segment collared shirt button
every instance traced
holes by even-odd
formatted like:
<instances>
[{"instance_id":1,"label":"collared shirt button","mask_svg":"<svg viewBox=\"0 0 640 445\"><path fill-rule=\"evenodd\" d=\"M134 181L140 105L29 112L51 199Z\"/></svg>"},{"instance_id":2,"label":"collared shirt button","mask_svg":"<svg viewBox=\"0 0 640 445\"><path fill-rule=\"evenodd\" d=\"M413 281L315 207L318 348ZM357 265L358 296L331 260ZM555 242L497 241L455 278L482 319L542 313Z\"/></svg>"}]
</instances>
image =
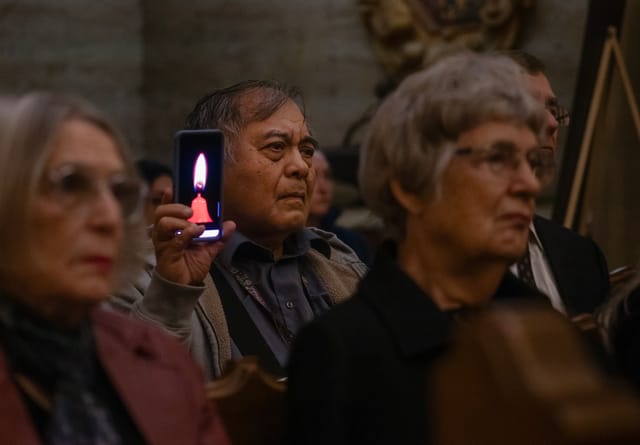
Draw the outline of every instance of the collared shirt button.
<instances>
[{"instance_id":1,"label":"collared shirt button","mask_svg":"<svg viewBox=\"0 0 640 445\"><path fill-rule=\"evenodd\" d=\"M295 305L292 301L287 301L285 304L286 308L291 309L292 309L296 306Z\"/></svg>"}]
</instances>

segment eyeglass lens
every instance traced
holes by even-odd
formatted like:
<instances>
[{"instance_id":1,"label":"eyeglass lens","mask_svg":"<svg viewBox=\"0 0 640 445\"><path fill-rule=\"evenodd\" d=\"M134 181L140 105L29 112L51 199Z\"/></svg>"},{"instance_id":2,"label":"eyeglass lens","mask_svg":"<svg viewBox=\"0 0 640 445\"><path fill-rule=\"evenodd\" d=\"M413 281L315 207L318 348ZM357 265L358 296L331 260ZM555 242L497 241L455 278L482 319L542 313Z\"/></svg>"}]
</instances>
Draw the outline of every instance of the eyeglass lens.
<instances>
[{"instance_id":1,"label":"eyeglass lens","mask_svg":"<svg viewBox=\"0 0 640 445\"><path fill-rule=\"evenodd\" d=\"M49 174L49 178L53 191L62 204L72 207L84 203L92 202L100 191L100 187L106 186L121 208L124 217L129 218L135 215L140 206L141 190L137 181L129 179L119 173L106 180L101 181L94 178L90 172L73 165L67 164Z\"/></svg>"},{"instance_id":2,"label":"eyeglass lens","mask_svg":"<svg viewBox=\"0 0 640 445\"><path fill-rule=\"evenodd\" d=\"M475 153L481 157L479 160L486 163L494 174L501 176L514 173L519 166L522 159L515 148L507 144L501 144L486 149L480 148L460 148L455 152L460 155L466 155ZM524 159L540 182L546 184L551 180L555 166L553 151L549 149L541 148L529 150L525 155Z\"/></svg>"},{"instance_id":3,"label":"eyeglass lens","mask_svg":"<svg viewBox=\"0 0 640 445\"><path fill-rule=\"evenodd\" d=\"M570 118L570 115L568 109L560 105L556 104L550 104L547 108L553 116L558 123L559 126L568 126Z\"/></svg>"}]
</instances>

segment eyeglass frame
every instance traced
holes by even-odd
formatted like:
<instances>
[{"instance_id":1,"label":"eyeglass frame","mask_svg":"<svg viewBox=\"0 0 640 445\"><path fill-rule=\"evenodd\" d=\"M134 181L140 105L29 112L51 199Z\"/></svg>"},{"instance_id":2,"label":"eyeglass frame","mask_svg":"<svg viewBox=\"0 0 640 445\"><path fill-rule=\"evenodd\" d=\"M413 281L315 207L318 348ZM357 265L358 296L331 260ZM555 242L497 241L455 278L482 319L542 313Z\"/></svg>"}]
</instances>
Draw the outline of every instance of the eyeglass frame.
<instances>
[{"instance_id":1,"label":"eyeglass frame","mask_svg":"<svg viewBox=\"0 0 640 445\"><path fill-rule=\"evenodd\" d=\"M146 185L137 178L123 172L112 175L107 179L97 179L92 173L92 169L75 163L66 163L44 172L43 179L47 182L44 192L52 195L58 199L62 206L70 210L76 209L82 204L89 204L105 188L118 204L121 211L123 220L127 222L134 222L142 219L144 198L146 194ZM120 191L129 194L126 198L121 197L117 187L125 187ZM80 183L70 184L64 182L73 179L74 175L76 180L80 179ZM131 200L127 204L126 200Z\"/></svg>"},{"instance_id":2,"label":"eyeglass frame","mask_svg":"<svg viewBox=\"0 0 640 445\"><path fill-rule=\"evenodd\" d=\"M524 154L515 155L515 153L521 153L512 144L501 142L488 147L457 147L454 151L454 155L459 156L480 155L481 159L476 159L476 163L482 163L486 164L491 172L499 177L514 177L524 159L527 164L542 186L546 186L552 182L554 175L556 166L554 153L552 149L544 147L538 147L530 149ZM500 148L505 153L510 150L512 158L509 162L500 166L497 161L492 163L490 159L492 150L495 155ZM543 174L536 173L536 167L528 157L532 154L537 154L542 155L542 159L548 162L541 166L546 169Z\"/></svg>"},{"instance_id":3,"label":"eyeglass frame","mask_svg":"<svg viewBox=\"0 0 640 445\"><path fill-rule=\"evenodd\" d=\"M545 105L545 109L552 115L557 122L559 127L568 127L570 123L570 114L568 108L565 107L559 104L555 101L551 101Z\"/></svg>"}]
</instances>

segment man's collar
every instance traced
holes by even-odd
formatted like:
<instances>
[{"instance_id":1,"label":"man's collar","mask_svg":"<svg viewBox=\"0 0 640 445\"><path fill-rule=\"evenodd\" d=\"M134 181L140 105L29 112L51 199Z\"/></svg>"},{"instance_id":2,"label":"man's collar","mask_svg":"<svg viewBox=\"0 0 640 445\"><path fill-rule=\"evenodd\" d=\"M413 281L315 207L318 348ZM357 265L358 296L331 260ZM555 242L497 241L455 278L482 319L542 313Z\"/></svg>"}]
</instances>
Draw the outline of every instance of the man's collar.
<instances>
[{"instance_id":1,"label":"man's collar","mask_svg":"<svg viewBox=\"0 0 640 445\"><path fill-rule=\"evenodd\" d=\"M534 242L541 250L545 250L543 248L542 243L537 233L533 219L530 224L530 234L534 235L528 238L530 242Z\"/></svg>"},{"instance_id":2,"label":"man's collar","mask_svg":"<svg viewBox=\"0 0 640 445\"><path fill-rule=\"evenodd\" d=\"M304 255L312 248L318 251L328 258L330 257L330 246L328 242L317 234L306 228L302 230L291 234L284 242L284 253L283 258ZM273 255L270 250L254 242L243 234L236 230L226 243L224 248L219 255L219 259L226 264L231 264L232 260L238 252L249 251L259 259L266 261L273 261Z\"/></svg>"},{"instance_id":3,"label":"man's collar","mask_svg":"<svg viewBox=\"0 0 640 445\"><path fill-rule=\"evenodd\" d=\"M331 248L329 242L325 239L316 233L311 230L305 228L303 231L304 235L309 242L311 247L319 252L329 259L331 256Z\"/></svg>"}]
</instances>

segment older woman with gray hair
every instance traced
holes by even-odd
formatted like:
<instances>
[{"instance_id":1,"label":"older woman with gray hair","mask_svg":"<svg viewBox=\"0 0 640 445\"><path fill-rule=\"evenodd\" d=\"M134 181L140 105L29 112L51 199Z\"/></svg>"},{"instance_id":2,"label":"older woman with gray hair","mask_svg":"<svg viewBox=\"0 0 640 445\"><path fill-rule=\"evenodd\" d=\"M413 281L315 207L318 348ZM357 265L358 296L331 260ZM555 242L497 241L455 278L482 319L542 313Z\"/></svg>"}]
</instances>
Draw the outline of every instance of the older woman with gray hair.
<instances>
[{"instance_id":1,"label":"older woman with gray hair","mask_svg":"<svg viewBox=\"0 0 640 445\"><path fill-rule=\"evenodd\" d=\"M543 301L540 295L508 272L508 266L524 254L537 195L542 185L551 179L553 162L539 146L545 123L544 110L523 85L518 67L511 61L498 56L464 53L444 58L427 69L409 77L381 105L371 123L361 151L359 178L362 192L369 207L383 219L390 240L383 245L369 274L364 278L355 296L301 330L295 342L289 368L290 443L302 444L393 443L428 444L428 418L425 395L427 371L447 350L453 325L465 308L483 308L493 301L529 297Z\"/></svg>"},{"instance_id":2,"label":"older woman with gray hair","mask_svg":"<svg viewBox=\"0 0 640 445\"><path fill-rule=\"evenodd\" d=\"M0 264L0 435L3 443L32 445L39 444L181 444L228 443L222 426L205 397L202 375L185 350L176 342L154 328L100 308L131 263L125 245L134 250L135 240L141 238L141 188L124 142L107 118L82 99L46 93L32 93L21 97L0 100L0 242L3 260Z\"/></svg>"}]
</instances>

